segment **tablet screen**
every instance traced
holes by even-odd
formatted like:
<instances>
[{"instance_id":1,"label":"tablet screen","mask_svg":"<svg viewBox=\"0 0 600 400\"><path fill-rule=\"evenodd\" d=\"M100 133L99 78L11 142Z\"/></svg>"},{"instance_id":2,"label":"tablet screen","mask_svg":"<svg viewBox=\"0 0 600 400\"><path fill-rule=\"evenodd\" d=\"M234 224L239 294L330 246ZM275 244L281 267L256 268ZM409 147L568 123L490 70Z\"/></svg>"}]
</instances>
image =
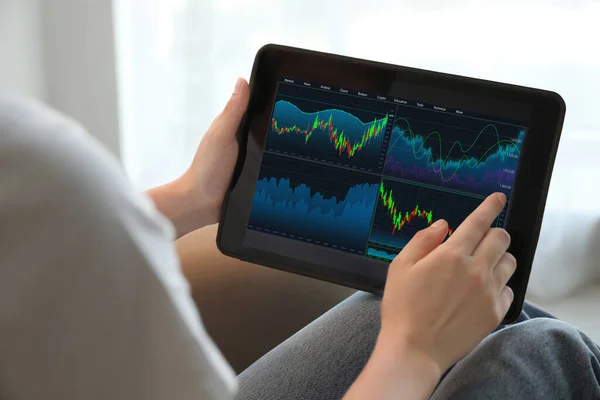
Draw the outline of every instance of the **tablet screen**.
<instances>
[{"instance_id":1,"label":"tablet screen","mask_svg":"<svg viewBox=\"0 0 600 400\"><path fill-rule=\"evenodd\" d=\"M282 77L278 83L248 223L248 229L361 255L389 263L417 232L439 219L445 219L449 225L448 237L468 215L491 193L501 191L510 197L527 128L524 123L462 109L452 108L452 104L431 104L413 99L364 92ZM504 211L495 222L495 226L504 226Z\"/></svg>"}]
</instances>

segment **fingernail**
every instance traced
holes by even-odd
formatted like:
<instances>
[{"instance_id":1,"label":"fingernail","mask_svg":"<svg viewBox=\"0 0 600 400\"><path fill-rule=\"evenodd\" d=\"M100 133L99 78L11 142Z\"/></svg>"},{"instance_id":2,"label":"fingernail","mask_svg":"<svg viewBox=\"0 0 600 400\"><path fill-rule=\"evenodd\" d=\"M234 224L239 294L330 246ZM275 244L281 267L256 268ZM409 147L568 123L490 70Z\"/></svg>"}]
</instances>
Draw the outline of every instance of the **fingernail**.
<instances>
[{"instance_id":1,"label":"fingernail","mask_svg":"<svg viewBox=\"0 0 600 400\"><path fill-rule=\"evenodd\" d=\"M242 78L238 78L235 85L234 89L234 93L238 93L241 92L244 84L244 79Z\"/></svg>"},{"instance_id":2,"label":"fingernail","mask_svg":"<svg viewBox=\"0 0 600 400\"><path fill-rule=\"evenodd\" d=\"M445 225L445 221L443 219L439 219L441 220L438 220L432 224L432 227L437 228L439 228Z\"/></svg>"},{"instance_id":3,"label":"fingernail","mask_svg":"<svg viewBox=\"0 0 600 400\"><path fill-rule=\"evenodd\" d=\"M497 194L497 197L502 204L504 205L506 203L507 199L505 194L501 192Z\"/></svg>"}]
</instances>

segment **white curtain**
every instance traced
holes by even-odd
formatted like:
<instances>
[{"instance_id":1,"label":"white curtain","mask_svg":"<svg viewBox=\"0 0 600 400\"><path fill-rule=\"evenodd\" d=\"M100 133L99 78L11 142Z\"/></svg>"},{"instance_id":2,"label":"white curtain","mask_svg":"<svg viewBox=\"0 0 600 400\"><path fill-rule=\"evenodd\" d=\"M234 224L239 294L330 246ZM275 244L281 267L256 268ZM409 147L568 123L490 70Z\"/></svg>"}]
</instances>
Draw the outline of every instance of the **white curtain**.
<instances>
[{"instance_id":1,"label":"white curtain","mask_svg":"<svg viewBox=\"0 0 600 400\"><path fill-rule=\"evenodd\" d=\"M496 0L492 1L436 0L114 0L121 107L123 163L134 182L143 188L163 183L177 176L187 167L204 131L226 101L237 76L249 76L255 52L265 43L286 44L392 63L548 89L560 93L567 102L568 112L548 205L549 213L565 209L600 214L600 156L600 23L600 2L593 0L550 1Z\"/></svg>"}]
</instances>

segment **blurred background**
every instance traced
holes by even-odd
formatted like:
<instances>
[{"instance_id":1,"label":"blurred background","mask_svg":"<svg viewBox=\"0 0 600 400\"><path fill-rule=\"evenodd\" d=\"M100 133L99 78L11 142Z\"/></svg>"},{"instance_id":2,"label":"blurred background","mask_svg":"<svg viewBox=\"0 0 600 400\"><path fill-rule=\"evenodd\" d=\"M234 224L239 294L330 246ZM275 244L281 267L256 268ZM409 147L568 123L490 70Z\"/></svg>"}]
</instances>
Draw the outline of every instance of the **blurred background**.
<instances>
[{"instance_id":1,"label":"blurred background","mask_svg":"<svg viewBox=\"0 0 600 400\"><path fill-rule=\"evenodd\" d=\"M600 304L600 286L594 283L600 278L600 224L600 177L600 16L600 0L505 0L501 1L433 0L113 0L0 0L0 89L21 92L40 99L83 123L121 162L134 183L142 190L166 182L178 176L188 165L207 126L225 103L238 76L249 77L255 52L265 43L279 43L397 64L553 90L562 95L567 104L567 115L528 296L600 338L600 318L595 310Z\"/></svg>"}]
</instances>

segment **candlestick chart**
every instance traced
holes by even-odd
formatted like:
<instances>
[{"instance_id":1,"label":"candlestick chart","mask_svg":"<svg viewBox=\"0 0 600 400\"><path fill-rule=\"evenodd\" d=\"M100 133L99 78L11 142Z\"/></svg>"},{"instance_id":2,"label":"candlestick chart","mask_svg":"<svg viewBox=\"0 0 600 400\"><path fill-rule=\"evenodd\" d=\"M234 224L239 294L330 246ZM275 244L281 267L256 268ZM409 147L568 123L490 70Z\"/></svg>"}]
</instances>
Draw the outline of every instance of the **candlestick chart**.
<instances>
[{"instance_id":1,"label":"candlestick chart","mask_svg":"<svg viewBox=\"0 0 600 400\"><path fill-rule=\"evenodd\" d=\"M449 191L436 189L384 179L378 189L378 199L374 217L367 255L385 259L388 253L387 260L401 250L419 230L426 228L439 219L445 219L449 226L448 237L477 206L482 202L483 198L457 194Z\"/></svg>"},{"instance_id":2,"label":"candlestick chart","mask_svg":"<svg viewBox=\"0 0 600 400\"><path fill-rule=\"evenodd\" d=\"M338 165L342 165L370 171L378 170L382 161L381 149L389 120L389 115L369 111L353 109L341 106L330 106L305 99L296 99L292 101L280 100L275 103L265 148L270 151Z\"/></svg>"}]
</instances>

